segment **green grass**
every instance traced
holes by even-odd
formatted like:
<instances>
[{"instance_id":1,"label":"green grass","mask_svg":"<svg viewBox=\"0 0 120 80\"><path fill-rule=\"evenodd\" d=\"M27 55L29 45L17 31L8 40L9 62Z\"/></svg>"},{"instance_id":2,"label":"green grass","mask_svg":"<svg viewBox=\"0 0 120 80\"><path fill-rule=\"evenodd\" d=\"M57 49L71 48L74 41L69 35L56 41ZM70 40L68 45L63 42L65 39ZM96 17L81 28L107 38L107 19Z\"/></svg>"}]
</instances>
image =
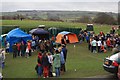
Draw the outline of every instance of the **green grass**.
<instances>
[{"instance_id":1,"label":"green grass","mask_svg":"<svg viewBox=\"0 0 120 80\"><path fill-rule=\"evenodd\" d=\"M46 25L48 27L67 27L70 28L68 27L75 28L79 28L86 29L86 27L87 23L79 23L65 22L50 21L46 21L34 20L22 20L24 21L16 20L2 20L2 25L17 25L21 27L21 28L28 27L29 28L30 27L35 28L33 27L38 27L38 25ZM94 30L97 34L98 33L102 30L104 33L105 31L105 33L110 31L111 27L110 25L102 25L102 26L98 24L94 24Z\"/></svg>"},{"instance_id":2,"label":"green grass","mask_svg":"<svg viewBox=\"0 0 120 80\"><path fill-rule=\"evenodd\" d=\"M89 51L88 51L86 43L81 44L75 44L76 46L74 49L74 44L71 44L67 45L68 51L67 64L66 62L67 72L63 74L65 75L61 75L62 78L71 78L86 77L109 74L105 71L104 71L102 66L104 57L110 55L110 52L105 53L107 54L94 54ZM37 78L37 77L36 73L34 69L36 64L37 64L37 52L35 52L32 57L28 58L25 58L19 57L15 59L12 58L12 54L6 55L6 65L4 69L3 70L3 76L6 78L18 78L16 77L25 78ZM61 22L48 21L30 20L22 20L24 21L16 20L2 20L2 24L0 23L2 25L17 25L21 27L22 28L27 27L27 28L31 27L33 28L38 26L39 25L46 25L48 27L65 27L80 28L84 29L86 28L86 24L84 23L79 23ZM101 30L106 33L110 31L111 27L110 25L102 25L102 26L98 24L94 24L94 29L96 33L99 33ZM74 70L76 69L77 71Z\"/></svg>"},{"instance_id":3,"label":"green grass","mask_svg":"<svg viewBox=\"0 0 120 80\"><path fill-rule=\"evenodd\" d=\"M100 75L105 75L110 74L104 70L102 66L103 62L103 59L107 56L111 55L110 53L112 52L102 53L101 54L97 53L95 54L90 52L87 48L87 44L85 43L81 43L83 44L69 44L67 45L68 51L67 61L66 64L67 72L66 72L62 75L60 76L63 78L75 78L88 77ZM10 54L6 55L6 61L5 61L6 63L5 68L3 70L3 76L6 78L19 78L17 77L24 78L37 78L37 77L36 73L34 69L37 62L37 52L36 52L31 56L33 57L27 58L18 57L15 59L12 58L12 54ZM74 45L76 46L74 49ZM76 69L77 71L74 70Z\"/></svg>"}]
</instances>

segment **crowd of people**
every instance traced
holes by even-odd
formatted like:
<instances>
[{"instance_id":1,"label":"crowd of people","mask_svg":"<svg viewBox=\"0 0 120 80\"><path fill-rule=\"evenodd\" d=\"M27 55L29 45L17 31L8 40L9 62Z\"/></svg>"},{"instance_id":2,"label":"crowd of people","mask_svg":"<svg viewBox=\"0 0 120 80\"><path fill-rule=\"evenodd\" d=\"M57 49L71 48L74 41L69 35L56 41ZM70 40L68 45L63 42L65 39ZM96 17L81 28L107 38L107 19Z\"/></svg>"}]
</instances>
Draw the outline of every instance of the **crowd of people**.
<instances>
[{"instance_id":1,"label":"crowd of people","mask_svg":"<svg viewBox=\"0 0 120 80\"><path fill-rule=\"evenodd\" d=\"M43 75L44 78L51 77L55 76L58 77L66 71L65 65L67 54L67 50L65 45L63 44L61 45L59 45L57 49L57 47L54 47L53 54L49 52L45 51L44 50L43 54L41 50L38 54L38 61L37 59L38 65L37 63L36 70L37 72L39 77L41 77ZM55 74L57 75L53 75L54 70L55 70Z\"/></svg>"},{"instance_id":2,"label":"crowd of people","mask_svg":"<svg viewBox=\"0 0 120 80\"><path fill-rule=\"evenodd\" d=\"M32 55L31 51L33 50L32 47L32 41L28 40L30 41L28 41L25 43L24 41L15 43L12 45L13 57L14 58L16 58L18 56L26 57L27 58Z\"/></svg>"},{"instance_id":3,"label":"crowd of people","mask_svg":"<svg viewBox=\"0 0 120 80\"><path fill-rule=\"evenodd\" d=\"M32 56L32 52L35 52L33 51L38 50L42 52L43 53L45 51L49 52L47 51L49 50L52 54L53 52L53 41L51 40L38 40L40 39L36 36L33 36L33 39L31 40L26 41L28 42L23 41L15 43L12 45L13 58L17 58L15 57L20 56L28 58L31 56ZM6 45L6 52L9 52L9 50L8 50L10 46L10 45L8 42Z\"/></svg>"},{"instance_id":4,"label":"crowd of people","mask_svg":"<svg viewBox=\"0 0 120 80\"><path fill-rule=\"evenodd\" d=\"M12 46L13 58L16 58L21 56L22 57L30 58L28 57L32 56L32 52L36 51L37 53L38 51L37 64L35 68L36 71L38 75L38 77L45 77L43 78L52 77L54 76L58 77L66 71L65 65L67 56L67 53L66 42L64 42L61 38L62 44L59 44L55 43L55 38L51 38L50 40L40 39L36 36L33 36L33 40L29 40L26 42L23 41L15 43ZM6 48L6 52L8 52L8 48L7 46ZM7 44L8 47L10 44Z\"/></svg>"},{"instance_id":5,"label":"crowd of people","mask_svg":"<svg viewBox=\"0 0 120 80\"><path fill-rule=\"evenodd\" d=\"M34 51L37 52L38 52L37 63L36 67L35 68L37 73L39 77L42 77L43 75L44 78L51 77L55 76L58 77L66 71L65 65L67 56L67 53L66 42L64 42L64 39L61 39L62 43L60 44L55 43L55 37L50 38L49 40L44 39L40 39L38 38L40 37L32 35L32 40L28 40L27 42L23 41L18 42L14 43L12 44L14 45L11 45L12 48L13 58L14 59L18 57L24 57L28 58L32 55ZM10 48L10 43L6 41L4 41L4 46L6 47L2 49L0 53L1 53L2 61L2 65L0 66L4 67L5 55L2 54L5 53L9 53Z\"/></svg>"},{"instance_id":6,"label":"crowd of people","mask_svg":"<svg viewBox=\"0 0 120 80\"><path fill-rule=\"evenodd\" d=\"M55 76L58 77L63 74L66 70L65 64L67 59L67 52L66 43L69 43L68 37L66 36L62 37L61 42L61 44L56 44L55 42L55 38L52 37L50 40L43 40L45 39L40 40L37 36L33 36L33 40L29 40L26 42L23 41L15 43L12 46L13 58L20 56L28 58L31 56L32 56L32 52L37 50L38 52L37 60L37 64L35 68L36 71L38 75L38 77L45 77L43 78L51 77ZM93 53L106 53L108 51L113 50L112 54L119 52L120 50L120 34L116 34L116 30L113 26L109 33L106 33L106 34L102 31L101 30L99 34L95 34L94 32L89 32L85 30L81 30L79 35L78 36L80 42L85 41L88 43L88 50L89 50ZM4 63L5 55L2 55L5 53L3 49L2 49L0 53L3 53L1 54L0 54L2 57L2 67L4 67ZM6 45L6 52L10 52L9 51L10 44L8 42ZM120 31L120 27L119 25L119 29ZM55 71L55 75L53 74Z\"/></svg>"},{"instance_id":7,"label":"crowd of people","mask_svg":"<svg viewBox=\"0 0 120 80\"><path fill-rule=\"evenodd\" d=\"M66 71L65 65L67 56L67 49L65 44L53 44L52 41L47 40L49 41L44 40L46 41L42 41L40 44L40 48L39 48L40 50L38 54L37 64L35 70L36 68L36 71L39 77L42 77L42 74L44 78L51 77L55 76L58 77ZM55 71L55 75L53 74Z\"/></svg>"},{"instance_id":8,"label":"crowd of people","mask_svg":"<svg viewBox=\"0 0 120 80\"><path fill-rule=\"evenodd\" d=\"M88 44L88 50L89 50L93 53L106 53L108 51L112 50L113 52L111 53L115 53L120 51L120 34L118 33L116 34L117 31L116 31L115 27L111 27L113 28L109 31L111 32L106 33L106 34L102 31L101 30L99 34L95 34L94 32L87 32L86 30L84 31L82 30L79 35L79 39L82 41L85 41L85 39ZM117 29L120 29L120 25L119 28Z\"/></svg>"}]
</instances>

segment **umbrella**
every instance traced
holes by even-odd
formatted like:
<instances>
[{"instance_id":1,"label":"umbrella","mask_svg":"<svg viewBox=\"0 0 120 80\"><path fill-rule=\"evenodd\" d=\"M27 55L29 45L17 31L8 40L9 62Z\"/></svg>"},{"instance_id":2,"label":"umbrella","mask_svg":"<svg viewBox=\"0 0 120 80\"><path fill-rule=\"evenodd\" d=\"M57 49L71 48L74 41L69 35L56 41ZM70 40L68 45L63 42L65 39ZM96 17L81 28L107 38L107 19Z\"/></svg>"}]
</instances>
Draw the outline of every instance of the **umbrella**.
<instances>
[{"instance_id":1,"label":"umbrella","mask_svg":"<svg viewBox=\"0 0 120 80\"><path fill-rule=\"evenodd\" d=\"M29 32L34 35L38 35L45 34L49 34L49 32L43 29L37 28L35 29L33 29L30 31Z\"/></svg>"},{"instance_id":2,"label":"umbrella","mask_svg":"<svg viewBox=\"0 0 120 80\"><path fill-rule=\"evenodd\" d=\"M49 32L45 30L40 28L35 28L37 29L31 29L33 30L29 31L32 35L36 35L41 39L45 39L43 38L48 39L49 37Z\"/></svg>"}]
</instances>

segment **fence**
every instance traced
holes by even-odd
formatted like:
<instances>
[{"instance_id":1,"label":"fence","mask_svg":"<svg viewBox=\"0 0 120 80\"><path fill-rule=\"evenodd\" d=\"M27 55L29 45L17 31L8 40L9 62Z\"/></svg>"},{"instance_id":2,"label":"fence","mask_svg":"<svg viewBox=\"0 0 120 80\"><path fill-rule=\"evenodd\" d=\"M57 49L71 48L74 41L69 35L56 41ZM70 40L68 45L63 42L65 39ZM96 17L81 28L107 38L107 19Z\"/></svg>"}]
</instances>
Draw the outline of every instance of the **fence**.
<instances>
[{"instance_id":1,"label":"fence","mask_svg":"<svg viewBox=\"0 0 120 80\"><path fill-rule=\"evenodd\" d=\"M52 29L49 28L48 30L51 35L50 36L54 35L55 37L59 32L66 31L71 32L76 34L77 36L81 30L81 28L65 28L61 27L63 28L50 28Z\"/></svg>"},{"instance_id":2,"label":"fence","mask_svg":"<svg viewBox=\"0 0 120 80\"><path fill-rule=\"evenodd\" d=\"M78 35L81 29L82 28L69 28L59 27L55 28L53 27L49 28L51 27L46 27L45 30L46 30L50 33L50 37L54 35L55 37L59 32L66 31L71 32L76 34L77 35ZM2 26L2 34L6 34L10 31L15 28L19 28L19 26L13 25L8 25L6 26ZM24 27L20 29L23 30L25 32L30 33L28 32L34 28Z\"/></svg>"},{"instance_id":3,"label":"fence","mask_svg":"<svg viewBox=\"0 0 120 80\"><path fill-rule=\"evenodd\" d=\"M4 25L6 26L1 26L2 34L6 34L10 31L15 28L19 28L19 26L15 25Z\"/></svg>"}]
</instances>

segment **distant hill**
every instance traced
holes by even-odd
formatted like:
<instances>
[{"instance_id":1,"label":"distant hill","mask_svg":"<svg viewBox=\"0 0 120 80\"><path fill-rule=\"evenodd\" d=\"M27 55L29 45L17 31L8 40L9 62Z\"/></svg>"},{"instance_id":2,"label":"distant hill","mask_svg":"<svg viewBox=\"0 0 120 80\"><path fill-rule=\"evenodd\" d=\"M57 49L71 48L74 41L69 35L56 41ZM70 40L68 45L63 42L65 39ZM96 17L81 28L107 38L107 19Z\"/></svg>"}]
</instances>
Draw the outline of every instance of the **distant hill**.
<instances>
[{"instance_id":1,"label":"distant hill","mask_svg":"<svg viewBox=\"0 0 120 80\"><path fill-rule=\"evenodd\" d=\"M96 15L97 14L101 12L97 12L93 11L95 12L89 11L63 11L49 10L18 10L20 11L12 12L2 12L2 16L13 16L22 15L30 19L34 18L35 19L47 19L48 14L56 15L62 20L73 20L79 18L83 16L88 16L92 18L94 18ZM117 13L107 12L105 13L111 15L115 18L116 20L117 18Z\"/></svg>"}]
</instances>

